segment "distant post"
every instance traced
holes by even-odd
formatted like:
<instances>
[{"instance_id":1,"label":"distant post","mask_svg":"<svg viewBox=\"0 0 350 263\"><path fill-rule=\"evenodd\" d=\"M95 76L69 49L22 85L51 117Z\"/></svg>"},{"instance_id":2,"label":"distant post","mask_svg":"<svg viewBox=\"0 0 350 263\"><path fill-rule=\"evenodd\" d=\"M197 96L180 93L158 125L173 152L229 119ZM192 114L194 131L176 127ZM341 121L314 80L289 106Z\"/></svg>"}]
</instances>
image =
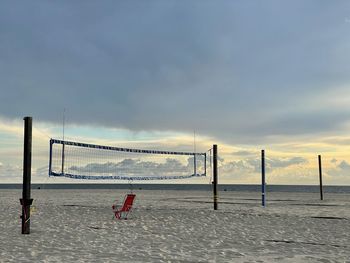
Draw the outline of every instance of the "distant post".
<instances>
[{"instance_id":1,"label":"distant post","mask_svg":"<svg viewBox=\"0 0 350 263\"><path fill-rule=\"evenodd\" d=\"M323 192L322 177L322 168L321 159L321 155L318 155L318 159L319 171L319 177L320 193L320 200L323 200Z\"/></svg>"},{"instance_id":2,"label":"distant post","mask_svg":"<svg viewBox=\"0 0 350 263\"><path fill-rule=\"evenodd\" d=\"M265 207L266 203L266 197L265 193L266 189L265 174L265 151L263 150L261 150L261 160L262 182L262 206Z\"/></svg>"},{"instance_id":3,"label":"distant post","mask_svg":"<svg viewBox=\"0 0 350 263\"><path fill-rule=\"evenodd\" d=\"M30 207L32 203L33 199L30 198L31 184L31 168L32 146L32 117L25 117L24 120L25 124L24 125L24 145L23 168L23 186L22 197L20 200L22 207L22 217L21 215L22 223L22 234L30 234Z\"/></svg>"},{"instance_id":4,"label":"distant post","mask_svg":"<svg viewBox=\"0 0 350 263\"><path fill-rule=\"evenodd\" d=\"M207 163L206 165L207 159L207 155L208 154L204 153L204 173L206 177L207 173Z\"/></svg>"},{"instance_id":5,"label":"distant post","mask_svg":"<svg viewBox=\"0 0 350 263\"><path fill-rule=\"evenodd\" d=\"M217 210L218 208L217 199L218 201L217 190L217 185L218 181L217 176L218 176L217 159L217 145L213 145L213 188L214 206L214 210Z\"/></svg>"}]
</instances>

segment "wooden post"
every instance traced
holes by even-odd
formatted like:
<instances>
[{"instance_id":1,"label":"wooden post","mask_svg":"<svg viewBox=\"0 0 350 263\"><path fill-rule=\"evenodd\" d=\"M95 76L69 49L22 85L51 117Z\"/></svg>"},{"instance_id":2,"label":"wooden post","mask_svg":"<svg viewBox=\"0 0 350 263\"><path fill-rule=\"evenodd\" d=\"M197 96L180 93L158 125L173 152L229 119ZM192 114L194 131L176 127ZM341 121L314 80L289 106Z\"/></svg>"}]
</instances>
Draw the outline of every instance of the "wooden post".
<instances>
[{"instance_id":1,"label":"wooden post","mask_svg":"<svg viewBox=\"0 0 350 263\"><path fill-rule=\"evenodd\" d=\"M323 200L323 192L322 177L322 168L321 159L321 155L318 155L319 172L319 177L320 193L320 200Z\"/></svg>"},{"instance_id":2,"label":"wooden post","mask_svg":"<svg viewBox=\"0 0 350 263\"><path fill-rule=\"evenodd\" d=\"M30 207L32 203L33 199L30 198L31 184L31 168L32 146L32 117L25 117L24 119L25 123L24 128L24 145L23 168L23 188L22 197L20 200L22 207L22 217L21 215L22 223L22 234L30 234Z\"/></svg>"},{"instance_id":3,"label":"wooden post","mask_svg":"<svg viewBox=\"0 0 350 263\"><path fill-rule=\"evenodd\" d=\"M204 173L206 177L207 173L207 166L206 164L207 160L207 156L205 152L204 155Z\"/></svg>"},{"instance_id":4,"label":"wooden post","mask_svg":"<svg viewBox=\"0 0 350 263\"><path fill-rule=\"evenodd\" d=\"M265 172L265 151L263 150L261 150L261 160L262 182L262 206L265 207L266 205L266 197L265 193L266 189Z\"/></svg>"},{"instance_id":5,"label":"wooden post","mask_svg":"<svg viewBox=\"0 0 350 263\"><path fill-rule=\"evenodd\" d=\"M52 172L52 151L53 141L54 140L50 139L49 148L49 176L51 176Z\"/></svg>"},{"instance_id":6,"label":"wooden post","mask_svg":"<svg viewBox=\"0 0 350 263\"><path fill-rule=\"evenodd\" d=\"M194 176L197 176L197 171L196 156L196 135L194 130Z\"/></svg>"},{"instance_id":7,"label":"wooden post","mask_svg":"<svg viewBox=\"0 0 350 263\"><path fill-rule=\"evenodd\" d=\"M218 209L218 205L217 200L218 200L217 191L217 185L218 181L217 178L218 174L217 161L217 145L213 145L213 188L214 206L214 210L216 210Z\"/></svg>"},{"instance_id":8,"label":"wooden post","mask_svg":"<svg viewBox=\"0 0 350 263\"><path fill-rule=\"evenodd\" d=\"M62 135L62 156L61 171L61 175L64 175L65 171L64 173L65 157L65 109L64 107L63 114L63 118Z\"/></svg>"}]
</instances>

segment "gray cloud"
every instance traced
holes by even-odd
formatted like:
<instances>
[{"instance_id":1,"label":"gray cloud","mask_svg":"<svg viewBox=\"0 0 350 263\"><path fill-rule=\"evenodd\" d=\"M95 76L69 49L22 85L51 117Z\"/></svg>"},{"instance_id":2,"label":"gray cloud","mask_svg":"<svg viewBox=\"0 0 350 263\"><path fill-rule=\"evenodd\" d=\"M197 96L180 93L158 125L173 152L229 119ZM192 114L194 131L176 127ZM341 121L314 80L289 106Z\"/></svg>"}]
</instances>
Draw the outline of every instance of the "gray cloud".
<instances>
[{"instance_id":1,"label":"gray cloud","mask_svg":"<svg viewBox=\"0 0 350 263\"><path fill-rule=\"evenodd\" d=\"M0 179L2 183L22 183L23 177L23 168L21 165L9 164L2 164L2 166L0 162ZM46 166L37 168L32 167L31 177L33 183L36 183L43 180L48 179L48 168L49 167Z\"/></svg>"},{"instance_id":2,"label":"gray cloud","mask_svg":"<svg viewBox=\"0 0 350 263\"><path fill-rule=\"evenodd\" d=\"M222 174L225 176L236 176L243 177L250 176L257 173L261 173L261 160L256 158L245 158L247 159L237 161L225 162L221 163L219 167L221 175ZM290 166L306 164L308 161L301 157L296 157L292 158L274 158L266 160L266 172L270 172L276 169L282 169L290 167Z\"/></svg>"},{"instance_id":3,"label":"gray cloud","mask_svg":"<svg viewBox=\"0 0 350 263\"><path fill-rule=\"evenodd\" d=\"M62 109L66 107L69 121L73 123L127 128L133 130L162 130L187 131L200 130L201 134L217 137L230 142L247 142L266 141L270 135L298 135L333 132L339 130L345 122L349 120L349 107L331 108L313 103L318 94L349 82L349 26L338 18L347 17L350 4L347 0L335 3L294 1L288 3L277 1L200 1L149 1L145 2L135 1L122 2L108 1L83 3L68 1L51 2L33 1L29 3L4 1L0 5L0 76L2 80L0 104L0 115L11 118L33 115L37 120L59 122Z\"/></svg>"},{"instance_id":4,"label":"gray cloud","mask_svg":"<svg viewBox=\"0 0 350 263\"><path fill-rule=\"evenodd\" d=\"M336 164L335 168L332 168L327 171L327 175L328 174L331 176L337 177L350 176L350 164L344 160L340 161L342 162L336 162ZM334 163L333 161L332 163Z\"/></svg>"},{"instance_id":5,"label":"gray cloud","mask_svg":"<svg viewBox=\"0 0 350 263\"><path fill-rule=\"evenodd\" d=\"M267 162L268 163L270 167L277 168L285 168L294 165L299 165L308 163L307 159L306 159L302 157L295 157L291 158L285 158L277 159L279 158L268 159Z\"/></svg>"},{"instance_id":6,"label":"gray cloud","mask_svg":"<svg viewBox=\"0 0 350 263\"><path fill-rule=\"evenodd\" d=\"M350 171L350 164L347 163L347 162L343 160L338 166L338 168L342 169L340 170Z\"/></svg>"},{"instance_id":7,"label":"gray cloud","mask_svg":"<svg viewBox=\"0 0 350 263\"><path fill-rule=\"evenodd\" d=\"M187 163L181 163L178 159L168 158L163 162L151 161L147 161L139 159L132 159L130 158L124 159L119 162L91 163L81 166L70 166L65 172L70 174L79 175L93 175L100 176L104 175L135 176L185 176L193 174L194 168L194 161L193 157L187 158ZM197 173L204 173L203 159L197 159Z\"/></svg>"},{"instance_id":8,"label":"gray cloud","mask_svg":"<svg viewBox=\"0 0 350 263\"><path fill-rule=\"evenodd\" d=\"M6 181L17 180L22 178L23 170L21 169L23 168L16 165L5 164L1 164L0 167L0 179Z\"/></svg>"},{"instance_id":9,"label":"gray cloud","mask_svg":"<svg viewBox=\"0 0 350 263\"><path fill-rule=\"evenodd\" d=\"M249 161L245 160L238 160L240 161L235 161L223 163L219 166L219 172L220 176L237 179L240 178L246 178L251 176L255 174L256 172L255 166L250 163Z\"/></svg>"}]
</instances>

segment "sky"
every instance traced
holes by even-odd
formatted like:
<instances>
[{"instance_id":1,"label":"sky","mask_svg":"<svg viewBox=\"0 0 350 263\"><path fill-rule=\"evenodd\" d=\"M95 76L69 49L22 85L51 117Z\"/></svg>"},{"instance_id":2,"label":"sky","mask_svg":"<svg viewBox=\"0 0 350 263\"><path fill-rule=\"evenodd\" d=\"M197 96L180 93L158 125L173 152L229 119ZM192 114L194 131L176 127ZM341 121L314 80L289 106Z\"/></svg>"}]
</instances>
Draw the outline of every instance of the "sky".
<instances>
[{"instance_id":1,"label":"sky","mask_svg":"<svg viewBox=\"0 0 350 263\"><path fill-rule=\"evenodd\" d=\"M194 131L196 132L196 151L207 151L214 144L219 144L220 168L220 180L224 183L260 183L260 149L266 149L268 179L269 184L318 184L317 154L322 154L325 184L350 186L350 1L303 1L257 1L199 0L179 1L162 0L140 1L4 1L0 2L0 182L20 182L22 171L23 139L23 116L33 116L33 182L62 182L60 178L47 178L49 138L62 138L62 119L65 114L65 139L106 145L155 149L193 151ZM188 182L208 183L209 177Z\"/></svg>"}]
</instances>

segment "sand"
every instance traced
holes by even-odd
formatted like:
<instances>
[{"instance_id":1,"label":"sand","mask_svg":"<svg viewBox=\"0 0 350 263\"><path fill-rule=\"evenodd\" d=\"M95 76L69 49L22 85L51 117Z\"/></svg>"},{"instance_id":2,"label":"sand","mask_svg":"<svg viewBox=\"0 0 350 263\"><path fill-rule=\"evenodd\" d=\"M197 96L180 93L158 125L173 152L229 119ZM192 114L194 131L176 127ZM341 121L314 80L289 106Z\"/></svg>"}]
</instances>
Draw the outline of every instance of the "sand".
<instances>
[{"instance_id":1,"label":"sand","mask_svg":"<svg viewBox=\"0 0 350 263\"><path fill-rule=\"evenodd\" d=\"M326 194L324 202L319 201L317 194L297 193L272 193L268 195L268 203L266 208L260 207L260 193L242 192L220 192L219 210L213 211L212 193L203 191L164 191L136 190L137 199L134 210L128 220L116 221L113 217L111 206L115 199L123 199L127 190L52 190L43 189L32 191L35 209L31 216L31 235L22 235L20 225L20 190L0 190L0 219L1 223L0 246L0 262L350 262L350 194Z\"/></svg>"}]
</instances>

